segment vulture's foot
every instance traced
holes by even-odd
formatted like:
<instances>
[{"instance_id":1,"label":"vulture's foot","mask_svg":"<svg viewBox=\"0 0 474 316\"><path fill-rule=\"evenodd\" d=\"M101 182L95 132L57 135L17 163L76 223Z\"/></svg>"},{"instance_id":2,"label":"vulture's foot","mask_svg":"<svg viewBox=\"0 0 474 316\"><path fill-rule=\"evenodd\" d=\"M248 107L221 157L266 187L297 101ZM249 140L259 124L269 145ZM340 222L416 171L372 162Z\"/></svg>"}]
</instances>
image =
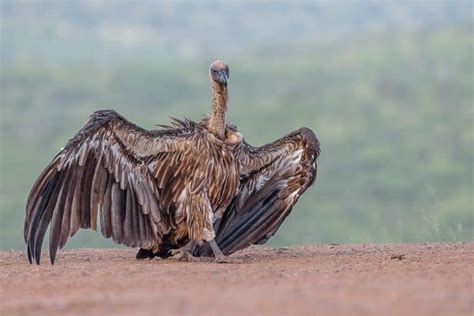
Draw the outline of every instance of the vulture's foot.
<instances>
[{"instance_id":1,"label":"vulture's foot","mask_svg":"<svg viewBox=\"0 0 474 316\"><path fill-rule=\"evenodd\" d=\"M149 259L153 259L155 257L155 253L154 255L153 251L141 248L140 248L137 254L136 255L136 259L140 260Z\"/></svg>"},{"instance_id":2,"label":"vulture's foot","mask_svg":"<svg viewBox=\"0 0 474 316\"><path fill-rule=\"evenodd\" d=\"M182 249L185 247L178 249L174 249L170 251L170 252L174 259L175 258L179 260L177 261L184 262L200 262L202 261L201 258L193 256L189 250L185 249Z\"/></svg>"},{"instance_id":3,"label":"vulture's foot","mask_svg":"<svg viewBox=\"0 0 474 316\"><path fill-rule=\"evenodd\" d=\"M238 264L243 263L243 261L239 259L235 258L232 258L227 256L221 255L223 256L217 256L214 258L214 262L217 263L223 263L234 264Z\"/></svg>"},{"instance_id":4,"label":"vulture's foot","mask_svg":"<svg viewBox=\"0 0 474 316\"><path fill-rule=\"evenodd\" d=\"M218 246L214 238L210 241L208 241L208 242L210 246L213 251L214 255L214 262L219 263L241 263L243 262L237 259L228 257L224 255Z\"/></svg>"}]
</instances>

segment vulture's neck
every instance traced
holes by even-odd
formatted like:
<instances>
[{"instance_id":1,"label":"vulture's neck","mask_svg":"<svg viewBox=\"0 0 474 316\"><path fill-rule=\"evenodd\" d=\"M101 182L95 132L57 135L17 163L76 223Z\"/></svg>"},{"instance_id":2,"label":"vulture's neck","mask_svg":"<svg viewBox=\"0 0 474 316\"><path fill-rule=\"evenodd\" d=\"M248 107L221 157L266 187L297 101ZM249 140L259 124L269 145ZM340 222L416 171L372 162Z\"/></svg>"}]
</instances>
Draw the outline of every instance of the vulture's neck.
<instances>
[{"instance_id":1,"label":"vulture's neck","mask_svg":"<svg viewBox=\"0 0 474 316\"><path fill-rule=\"evenodd\" d=\"M224 139L225 135L225 129L226 117L228 94L228 90L223 85L213 82L213 87L212 104L213 108L209 123L209 129L211 133L212 133L221 139Z\"/></svg>"}]
</instances>

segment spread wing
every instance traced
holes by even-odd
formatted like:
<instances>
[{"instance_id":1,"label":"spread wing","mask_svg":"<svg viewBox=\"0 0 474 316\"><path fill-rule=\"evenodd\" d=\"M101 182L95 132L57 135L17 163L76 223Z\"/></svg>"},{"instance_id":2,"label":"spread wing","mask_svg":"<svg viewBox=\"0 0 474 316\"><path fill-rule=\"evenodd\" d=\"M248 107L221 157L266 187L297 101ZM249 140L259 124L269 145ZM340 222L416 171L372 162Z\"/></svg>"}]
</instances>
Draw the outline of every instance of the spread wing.
<instances>
[{"instance_id":1,"label":"spread wing","mask_svg":"<svg viewBox=\"0 0 474 316\"><path fill-rule=\"evenodd\" d=\"M215 222L216 241L225 255L230 254L254 244L262 244L266 242L273 236L303 192L314 183L317 172L317 166L316 161L320 153L319 141L316 136L310 129L302 128L274 142L258 148L253 147L243 142L238 149L238 155L242 164L241 173L241 183L239 192L224 213L223 217ZM195 255L206 256L211 256L212 252L206 244L193 250Z\"/></svg>"},{"instance_id":2,"label":"spread wing","mask_svg":"<svg viewBox=\"0 0 474 316\"><path fill-rule=\"evenodd\" d=\"M171 201L176 201L179 192L162 189L169 185L170 181L181 181L180 175L189 172L193 165L192 156L185 151L194 146L187 146L192 140L194 134L192 129L172 129L153 131L144 130L129 122L114 111L107 110L94 113L79 132L67 144L42 173L32 188L27 201L24 233L29 261L35 260L39 265L42 243L48 226L50 226L50 259L53 265L58 248L63 248L69 237L74 235L80 227L97 229L97 220L99 219L101 232L107 238L112 237L115 242L135 247L150 248L174 225Z\"/></svg>"}]
</instances>

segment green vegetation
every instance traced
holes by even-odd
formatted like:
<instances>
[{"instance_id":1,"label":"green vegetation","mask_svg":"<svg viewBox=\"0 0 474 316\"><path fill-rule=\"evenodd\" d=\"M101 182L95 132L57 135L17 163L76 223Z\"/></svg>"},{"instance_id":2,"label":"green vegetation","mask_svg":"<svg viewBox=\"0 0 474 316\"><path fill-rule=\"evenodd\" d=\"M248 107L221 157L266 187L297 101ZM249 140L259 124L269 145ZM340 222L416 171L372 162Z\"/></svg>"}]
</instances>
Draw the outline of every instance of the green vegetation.
<instances>
[{"instance_id":1,"label":"green vegetation","mask_svg":"<svg viewBox=\"0 0 474 316\"><path fill-rule=\"evenodd\" d=\"M473 240L474 226L474 166L473 59L472 24L460 17L450 20L446 18L422 28L374 31L368 28L356 36L333 34L337 41L306 41L296 49L275 49L270 45L246 43L252 50L245 54L230 52L231 80L231 100L229 118L252 144L263 144L301 126L311 127L321 140L322 149L317 182L301 199L272 242L276 244L331 242L408 242ZM128 56L101 63L89 62L79 53L59 61L49 55L39 58L15 59L8 46L2 46L1 96L0 249L23 248L22 226L26 197L35 178L57 152L81 126L89 114L98 109L113 108L138 125L151 128L156 124L166 124L170 116L198 119L210 109L210 93L206 75L209 58L179 56L173 61L151 63L143 53L142 59ZM112 245L98 234L87 232L73 238L70 246L97 246ZM2 34L11 26L18 26L18 21L10 17L2 29Z\"/></svg>"}]
</instances>

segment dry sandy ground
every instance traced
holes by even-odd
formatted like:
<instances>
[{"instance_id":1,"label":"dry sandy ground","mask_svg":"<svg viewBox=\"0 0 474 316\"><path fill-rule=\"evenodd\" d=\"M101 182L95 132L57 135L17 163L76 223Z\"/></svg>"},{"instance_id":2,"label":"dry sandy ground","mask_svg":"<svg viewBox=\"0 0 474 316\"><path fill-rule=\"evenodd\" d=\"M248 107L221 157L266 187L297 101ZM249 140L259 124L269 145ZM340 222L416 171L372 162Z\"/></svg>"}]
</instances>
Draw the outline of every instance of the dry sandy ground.
<instances>
[{"instance_id":1,"label":"dry sandy ground","mask_svg":"<svg viewBox=\"0 0 474 316\"><path fill-rule=\"evenodd\" d=\"M207 262L189 263L158 259L142 261L134 260L135 250L109 249L84 249L61 252L54 267L50 265L45 255L41 266L27 264L25 253L17 251L0 253L0 315L219 315L424 315L473 315L474 299L473 277L474 257L474 242L452 244L321 245L287 248L258 247L233 255L244 262L237 264L219 264Z\"/></svg>"}]
</instances>

